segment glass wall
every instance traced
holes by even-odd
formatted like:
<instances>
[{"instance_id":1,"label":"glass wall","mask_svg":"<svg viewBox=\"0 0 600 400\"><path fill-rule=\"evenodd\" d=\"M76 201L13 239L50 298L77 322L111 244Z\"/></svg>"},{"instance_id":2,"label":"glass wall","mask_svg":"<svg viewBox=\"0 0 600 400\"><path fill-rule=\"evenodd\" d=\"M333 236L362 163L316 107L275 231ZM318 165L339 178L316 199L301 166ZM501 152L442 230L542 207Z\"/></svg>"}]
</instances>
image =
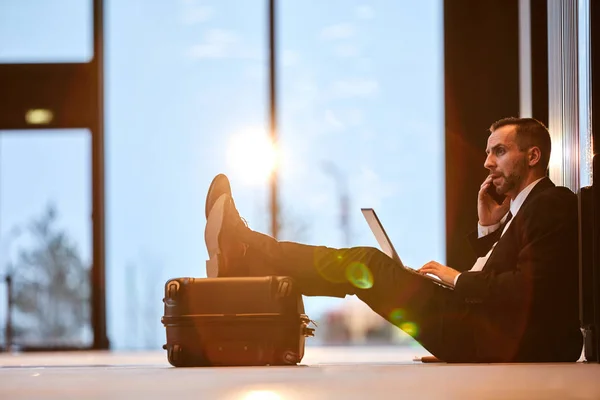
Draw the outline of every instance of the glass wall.
<instances>
[{"instance_id":1,"label":"glass wall","mask_svg":"<svg viewBox=\"0 0 600 400\"><path fill-rule=\"evenodd\" d=\"M248 153L231 147L234 138L262 135L267 119L267 18L265 2L261 0L177 1L106 1L106 93L107 237L107 304L109 337L114 348L160 348L165 340L164 328L161 324L163 288L167 279L180 276L205 277L204 206L205 195L212 177L219 172L230 173L240 211L254 227L261 228L263 206L262 187L247 187L237 172L239 158Z\"/></svg>"},{"instance_id":2,"label":"glass wall","mask_svg":"<svg viewBox=\"0 0 600 400\"><path fill-rule=\"evenodd\" d=\"M6 331L7 311L12 315L12 345L18 347L89 347L93 341L90 321L91 297L89 275L92 261L91 208L90 133L86 130L47 130L22 132L0 131L0 276L12 278L12 305L7 304L7 285L2 285L0 297L0 320L2 324L2 344L6 343Z\"/></svg>"},{"instance_id":3,"label":"glass wall","mask_svg":"<svg viewBox=\"0 0 600 400\"><path fill-rule=\"evenodd\" d=\"M405 264L417 269L429 260L445 261L444 187L442 1L422 1L372 2L342 0L324 1L282 1L279 9L280 127L280 138L284 152L281 188L285 223L291 224L289 231L284 231L284 238L335 247L367 245L378 247L360 211L360 207L374 207ZM367 315L349 319L368 321L372 313L354 298L338 299L306 298L306 305L315 314ZM375 317L373 324L382 322Z\"/></svg>"},{"instance_id":4,"label":"glass wall","mask_svg":"<svg viewBox=\"0 0 600 400\"><path fill-rule=\"evenodd\" d=\"M140 1L107 1L106 35L107 235L107 292L109 336L115 348L158 348L164 341L164 329L161 325L163 284L171 276L205 276L206 251L203 238L205 193L213 176L221 171L229 174L239 211L253 229L270 234L267 172L260 144L266 141L268 124L268 43L267 2L263 0L150 2ZM416 268L432 259L444 262L444 211L442 1L390 2L327 1L279 1L277 26L279 134L281 149L280 187L282 239L330 246L377 245L360 213L360 207L375 207L406 264ZM355 340L383 328L379 319L356 299L313 298L305 298L307 313L317 321L346 321L357 316L368 323L352 336ZM319 337L309 342L350 340L346 325L337 336L322 323Z\"/></svg>"},{"instance_id":5,"label":"glass wall","mask_svg":"<svg viewBox=\"0 0 600 400\"><path fill-rule=\"evenodd\" d=\"M107 326L111 346L116 349L159 349L165 339L161 322L164 281L175 276L205 277L204 202L210 180L218 172L229 174L238 208L253 229L269 234L268 172L270 155L263 149L268 137L268 47L267 2L263 0L223 0L127 1L105 0L106 267ZM431 259L444 262L444 190L442 1L278 1L277 31L280 162L281 239L331 246L377 245L360 213L360 207L375 207L404 262L415 269ZM14 265L19 259L18 249L32 245L12 227L35 220L50 220L66 238L84 271L91 259L89 134L70 134L63 141L61 133L2 137L0 199L2 243L13 242L7 254ZM84 62L91 58L91 0L11 1L0 3L0 62ZM407 340L355 298L338 299L305 297L307 314L320 323L318 337L308 341L312 344ZM56 213L45 207L54 200ZM89 340L87 329L79 338Z\"/></svg>"},{"instance_id":6,"label":"glass wall","mask_svg":"<svg viewBox=\"0 0 600 400\"><path fill-rule=\"evenodd\" d=\"M93 56L93 39L92 0L1 0L0 5L0 63L29 63L88 62Z\"/></svg>"},{"instance_id":7,"label":"glass wall","mask_svg":"<svg viewBox=\"0 0 600 400\"><path fill-rule=\"evenodd\" d=\"M89 131L82 129L65 130L0 131L0 274L2 281L0 288L0 313L2 346L12 336L11 344L17 348L88 347L92 345L90 272L92 259L91 182L91 140ZM92 30L92 0L5 0L0 2L0 63L49 63L90 61L93 53ZM7 300L9 287L12 292L11 301Z\"/></svg>"}]
</instances>

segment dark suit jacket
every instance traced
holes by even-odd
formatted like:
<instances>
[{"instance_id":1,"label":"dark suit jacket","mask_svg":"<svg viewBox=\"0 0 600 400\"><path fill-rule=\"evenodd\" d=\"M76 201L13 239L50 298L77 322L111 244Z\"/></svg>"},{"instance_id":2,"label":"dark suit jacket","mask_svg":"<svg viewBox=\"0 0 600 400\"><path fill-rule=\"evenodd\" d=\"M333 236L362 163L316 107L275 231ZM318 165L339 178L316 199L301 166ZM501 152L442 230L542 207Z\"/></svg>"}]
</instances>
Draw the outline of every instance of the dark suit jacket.
<instances>
[{"instance_id":1,"label":"dark suit jacket","mask_svg":"<svg viewBox=\"0 0 600 400\"><path fill-rule=\"evenodd\" d=\"M576 195L567 188L555 186L548 178L544 178L533 188L505 233L500 239L481 272L463 272L459 278L453 294L454 302L462 303L463 311L460 323L470 327L465 340L472 340L471 346L476 360L485 362L522 361L540 362L547 361L576 361L580 356L582 348L582 336L580 330L578 306L578 203ZM501 235L500 230L479 239L474 231L469 238L478 257L484 256Z\"/></svg>"}]
</instances>

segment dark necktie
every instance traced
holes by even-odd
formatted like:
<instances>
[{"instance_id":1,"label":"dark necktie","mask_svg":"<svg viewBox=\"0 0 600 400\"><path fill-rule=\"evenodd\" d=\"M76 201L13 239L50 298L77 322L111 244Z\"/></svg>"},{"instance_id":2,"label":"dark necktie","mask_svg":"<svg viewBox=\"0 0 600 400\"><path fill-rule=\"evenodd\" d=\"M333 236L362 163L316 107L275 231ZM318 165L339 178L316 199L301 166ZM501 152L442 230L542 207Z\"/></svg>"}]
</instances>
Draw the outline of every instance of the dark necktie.
<instances>
[{"instance_id":1,"label":"dark necktie","mask_svg":"<svg viewBox=\"0 0 600 400\"><path fill-rule=\"evenodd\" d=\"M498 243L503 232L506 226L512 218L512 214L509 210L506 220L500 226L500 228L492 233L495 243L491 247L488 253L483 257L479 257L470 271L482 271L490 256Z\"/></svg>"},{"instance_id":2,"label":"dark necktie","mask_svg":"<svg viewBox=\"0 0 600 400\"><path fill-rule=\"evenodd\" d=\"M500 231L502 235L502 233L504 230L507 224L509 223L513 216L511 211L509 210L507 217L503 224L502 223Z\"/></svg>"}]
</instances>

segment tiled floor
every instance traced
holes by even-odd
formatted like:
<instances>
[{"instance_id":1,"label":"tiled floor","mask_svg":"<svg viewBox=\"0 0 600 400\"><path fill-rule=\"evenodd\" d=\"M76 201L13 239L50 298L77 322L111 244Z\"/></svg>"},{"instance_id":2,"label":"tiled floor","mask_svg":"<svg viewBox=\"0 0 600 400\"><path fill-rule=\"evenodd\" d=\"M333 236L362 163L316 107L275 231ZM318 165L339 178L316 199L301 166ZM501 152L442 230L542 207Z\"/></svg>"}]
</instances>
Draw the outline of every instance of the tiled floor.
<instances>
[{"instance_id":1,"label":"tiled floor","mask_svg":"<svg viewBox=\"0 0 600 400\"><path fill-rule=\"evenodd\" d=\"M301 366L295 367L175 368L170 367L163 352L140 353L94 352L0 355L0 399L188 399L239 399L254 400L297 399L494 399L600 399L600 364L542 364L464 365L424 364L412 361L413 357L423 355L421 350L399 347L308 347Z\"/></svg>"}]
</instances>

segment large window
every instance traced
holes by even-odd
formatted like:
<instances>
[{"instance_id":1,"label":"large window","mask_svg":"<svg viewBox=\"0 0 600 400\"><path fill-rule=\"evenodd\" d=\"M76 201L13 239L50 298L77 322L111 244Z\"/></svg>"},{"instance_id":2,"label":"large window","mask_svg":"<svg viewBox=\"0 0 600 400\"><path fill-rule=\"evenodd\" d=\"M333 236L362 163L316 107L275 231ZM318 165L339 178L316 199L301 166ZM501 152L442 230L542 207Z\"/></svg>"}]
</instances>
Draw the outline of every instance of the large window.
<instances>
[{"instance_id":1,"label":"large window","mask_svg":"<svg viewBox=\"0 0 600 400\"><path fill-rule=\"evenodd\" d=\"M8 311L12 318L12 345L19 347L87 347L92 343L92 332L90 321L90 276L91 260L90 135L87 130L0 132L0 275L11 277L12 287L11 306L7 305L6 286L2 285L0 300L0 320L4 329ZM6 341L6 330L2 329L3 345Z\"/></svg>"},{"instance_id":2,"label":"large window","mask_svg":"<svg viewBox=\"0 0 600 400\"><path fill-rule=\"evenodd\" d=\"M107 2L106 31L107 238L107 291L109 338L116 348L158 348L165 340L161 324L163 283L174 276L205 276L204 197L212 177L220 171L230 175L237 206L252 228L270 234L268 188L263 168L255 168L257 144L266 138L268 115L268 45L267 2L263 0L231 1ZM279 134L283 154L280 181L282 239L332 246L377 245L360 213L360 206L375 207L407 264L416 268L432 258L444 262L444 218L442 44L442 4L438 0L423 2L381 2L370 6L357 1L307 2L279 1L277 22ZM308 315L318 320L359 308L353 299L305 298ZM348 221L340 226L341 198L349 198ZM363 320L375 321L365 331L380 323L367 311Z\"/></svg>"},{"instance_id":3,"label":"large window","mask_svg":"<svg viewBox=\"0 0 600 400\"><path fill-rule=\"evenodd\" d=\"M378 247L360 211L361 207L374 207L404 262L415 269L430 260L445 261L443 80L442 2L437 0L372 2L342 0L316 1L282 1L279 9L280 125L280 138L284 152L281 189L283 206L290 213L283 215L292 226L282 234L287 238L335 247L366 245ZM307 308L316 315L337 311L354 313L356 299L306 298Z\"/></svg>"},{"instance_id":4,"label":"large window","mask_svg":"<svg viewBox=\"0 0 600 400\"><path fill-rule=\"evenodd\" d=\"M165 339L161 320L164 281L175 276L205 277L204 206L206 190L215 173L229 174L238 208L253 229L270 234L268 185L260 145L268 136L268 47L267 0L175 0L171 1L105 0L106 276L107 327L113 349L159 349ZM444 262L444 216L442 42L442 4L441 0L369 2L351 0L319 1L278 1L277 27L279 136L282 153L280 176L281 239L331 246L377 245L360 213L360 207L375 207L405 263L416 268L431 259ZM17 248L31 253L35 248L12 227L29 221L50 219L69 240L82 271L88 271L90 260L89 134L70 134L63 139L60 133L3 137L0 191L1 229L12 265L20 258ZM0 2L0 62L86 62L91 56L91 0L11 1ZM305 298L307 314L320 323L321 334L308 344L337 339L359 341L386 325L356 299L314 298ZM82 328L80 339L86 341L90 332ZM326 321L342 321L329 330ZM45 206L55 204L56 214ZM363 321L362 327L348 321Z\"/></svg>"},{"instance_id":5,"label":"large window","mask_svg":"<svg viewBox=\"0 0 600 400\"><path fill-rule=\"evenodd\" d=\"M159 348L165 341L164 328L161 324L163 286L168 278L180 276L205 277L204 212L205 195L212 177L221 171L230 174L241 213L255 226L255 211L265 203L255 188L244 185L242 177L235 173L240 164L230 156L232 137L255 135L263 129L267 120L267 66L266 5L263 0L193 1L137 1L106 1L106 73L107 257L107 289L108 331L112 346L116 348Z\"/></svg>"},{"instance_id":6,"label":"large window","mask_svg":"<svg viewBox=\"0 0 600 400\"><path fill-rule=\"evenodd\" d=\"M92 0L1 0L0 5L0 63L31 63L86 62L90 60L93 54Z\"/></svg>"}]
</instances>

